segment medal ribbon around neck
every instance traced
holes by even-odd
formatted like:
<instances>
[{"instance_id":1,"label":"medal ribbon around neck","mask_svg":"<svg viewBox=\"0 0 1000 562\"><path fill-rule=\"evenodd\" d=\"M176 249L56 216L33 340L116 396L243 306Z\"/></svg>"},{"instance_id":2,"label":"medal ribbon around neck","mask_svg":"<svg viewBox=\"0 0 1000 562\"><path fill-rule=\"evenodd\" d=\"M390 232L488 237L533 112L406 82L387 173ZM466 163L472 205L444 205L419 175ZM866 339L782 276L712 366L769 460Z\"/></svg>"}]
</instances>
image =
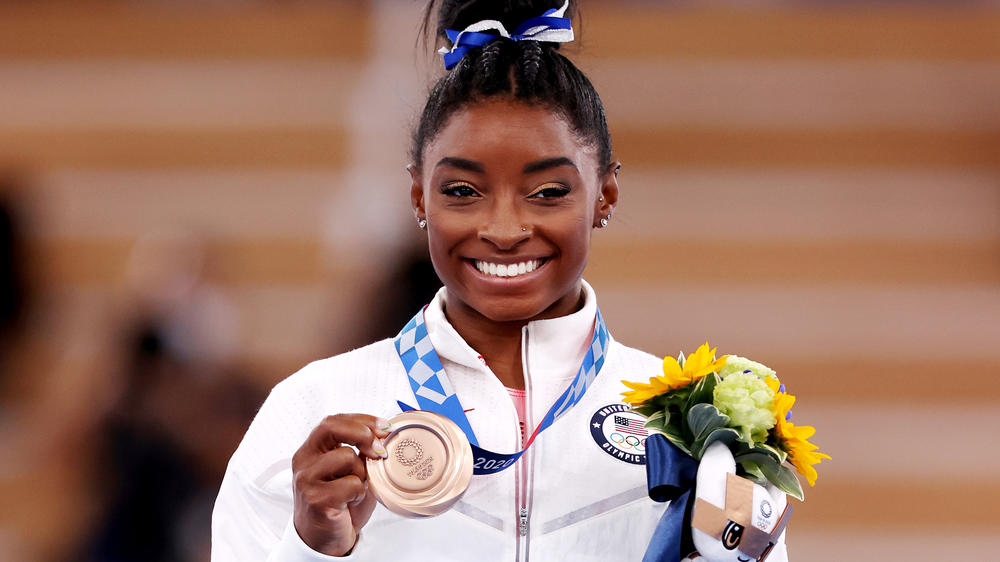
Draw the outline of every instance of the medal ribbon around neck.
<instances>
[{"instance_id":1,"label":"medal ribbon around neck","mask_svg":"<svg viewBox=\"0 0 1000 562\"><path fill-rule=\"evenodd\" d=\"M553 404L529 438L521 451L512 454L496 453L479 447L478 442L456 393L430 340L422 309L411 319L394 340L395 347L408 376L411 387L420 409L443 415L457 424L467 436L476 458L473 474L492 474L512 466L531 445L537 436L580 401L599 373L604 363L610 337L601 313L597 310L593 338L574 379ZM404 412L415 409L402 402L397 402Z\"/></svg>"}]
</instances>

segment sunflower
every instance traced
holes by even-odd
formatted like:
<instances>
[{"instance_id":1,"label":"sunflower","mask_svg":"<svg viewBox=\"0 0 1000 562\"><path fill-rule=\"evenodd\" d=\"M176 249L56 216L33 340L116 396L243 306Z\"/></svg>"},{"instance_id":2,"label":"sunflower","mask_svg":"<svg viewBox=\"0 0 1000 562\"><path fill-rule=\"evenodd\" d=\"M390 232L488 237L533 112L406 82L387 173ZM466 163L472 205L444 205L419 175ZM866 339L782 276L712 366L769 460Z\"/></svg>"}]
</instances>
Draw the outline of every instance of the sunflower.
<instances>
[{"instance_id":1,"label":"sunflower","mask_svg":"<svg viewBox=\"0 0 1000 562\"><path fill-rule=\"evenodd\" d=\"M721 368L726 363L727 355L715 360L716 348L710 348L707 342L701 346L685 360L681 355L681 362L669 356L665 357L663 364L664 375L650 378L648 383L622 381L625 385L634 390L623 392L624 401L634 406L672 390L686 386Z\"/></svg>"},{"instance_id":2,"label":"sunflower","mask_svg":"<svg viewBox=\"0 0 1000 562\"><path fill-rule=\"evenodd\" d=\"M799 473L806 478L810 486L814 486L818 473L812 465L820 463L824 459L832 459L829 455L817 451L818 447L807 440L815 434L815 428L811 426L795 426L789 419L789 413L796 399L795 396L780 391L779 382L775 379L768 378L764 380L775 392L775 408L777 424L774 429L783 449L788 453L788 459L796 468Z\"/></svg>"}]
</instances>

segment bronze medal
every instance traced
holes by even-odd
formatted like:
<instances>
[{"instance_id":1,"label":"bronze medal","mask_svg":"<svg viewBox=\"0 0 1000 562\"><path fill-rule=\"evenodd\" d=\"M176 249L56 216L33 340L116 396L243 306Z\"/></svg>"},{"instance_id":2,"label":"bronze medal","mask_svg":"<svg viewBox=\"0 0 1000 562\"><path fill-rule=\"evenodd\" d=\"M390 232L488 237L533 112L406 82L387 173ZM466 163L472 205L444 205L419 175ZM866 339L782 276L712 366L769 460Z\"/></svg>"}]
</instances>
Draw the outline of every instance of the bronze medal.
<instances>
[{"instance_id":1,"label":"bronze medal","mask_svg":"<svg viewBox=\"0 0 1000 562\"><path fill-rule=\"evenodd\" d=\"M452 421L438 414L426 411L408 411L390 419L392 431L384 440L388 459L367 460L369 487L380 502L388 509L398 514L410 517L428 517L443 513L462 497L470 482L473 472L473 456L471 446L463 431Z\"/></svg>"}]
</instances>

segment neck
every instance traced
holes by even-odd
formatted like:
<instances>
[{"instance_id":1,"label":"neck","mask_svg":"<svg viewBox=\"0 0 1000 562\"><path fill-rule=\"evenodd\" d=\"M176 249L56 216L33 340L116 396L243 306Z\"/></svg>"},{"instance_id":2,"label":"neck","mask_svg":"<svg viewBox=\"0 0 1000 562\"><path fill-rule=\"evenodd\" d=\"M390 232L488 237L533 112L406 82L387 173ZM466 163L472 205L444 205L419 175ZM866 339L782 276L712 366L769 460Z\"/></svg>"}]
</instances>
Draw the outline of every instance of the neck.
<instances>
[{"instance_id":1,"label":"neck","mask_svg":"<svg viewBox=\"0 0 1000 562\"><path fill-rule=\"evenodd\" d=\"M521 330L528 321L510 322L494 322L477 313L471 314L464 313L462 306L445 306L445 314L449 321L463 339L475 350L482 355L487 364L505 387L524 390L525 384L521 359Z\"/></svg>"},{"instance_id":2,"label":"neck","mask_svg":"<svg viewBox=\"0 0 1000 562\"><path fill-rule=\"evenodd\" d=\"M582 286L578 297L559 303L537 316L530 319L500 322L492 320L460 301L447 302L444 311L447 319L463 339L482 356L491 370L505 387L524 390L525 383L521 358L522 329L529 321L563 316L577 311L583 306L584 294Z\"/></svg>"}]
</instances>

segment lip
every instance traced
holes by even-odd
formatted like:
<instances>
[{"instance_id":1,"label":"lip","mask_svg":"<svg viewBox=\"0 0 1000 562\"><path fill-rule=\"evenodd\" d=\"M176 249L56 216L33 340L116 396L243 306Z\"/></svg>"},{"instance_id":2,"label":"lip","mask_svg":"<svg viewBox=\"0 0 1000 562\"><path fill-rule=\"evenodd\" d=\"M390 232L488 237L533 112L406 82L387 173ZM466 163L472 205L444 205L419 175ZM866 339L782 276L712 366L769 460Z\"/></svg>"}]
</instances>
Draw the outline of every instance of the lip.
<instances>
[{"instance_id":1,"label":"lip","mask_svg":"<svg viewBox=\"0 0 1000 562\"><path fill-rule=\"evenodd\" d=\"M467 258L463 259L464 264L472 273L475 278L483 282L503 287L511 287L530 282L540 275L546 270L548 265L551 260L551 256L533 257L505 258L501 259L495 258ZM503 277L485 274L479 271L475 264L477 260L482 261L486 261L498 264L509 265L531 260L537 260L541 262L532 272L518 275L514 277Z\"/></svg>"}]
</instances>

